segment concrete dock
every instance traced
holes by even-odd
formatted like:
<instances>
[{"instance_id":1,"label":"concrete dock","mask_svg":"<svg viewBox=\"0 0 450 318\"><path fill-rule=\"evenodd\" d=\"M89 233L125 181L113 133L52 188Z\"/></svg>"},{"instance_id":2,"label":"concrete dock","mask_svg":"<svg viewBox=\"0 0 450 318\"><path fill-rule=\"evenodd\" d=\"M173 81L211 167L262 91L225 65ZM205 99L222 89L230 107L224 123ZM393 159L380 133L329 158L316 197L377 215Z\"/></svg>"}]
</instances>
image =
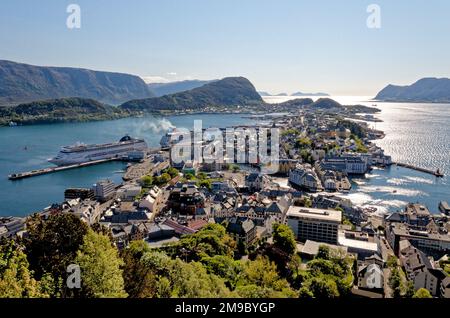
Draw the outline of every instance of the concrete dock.
<instances>
[{"instance_id":1,"label":"concrete dock","mask_svg":"<svg viewBox=\"0 0 450 318\"><path fill-rule=\"evenodd\" d=\"M48 174L66 170L84 167L95 165L108 162L115 161L119 161L123 158L109 158L111 159L106 159L91 161L83 163L63 166L44 168L25 172L9 174L8 179L13 180L18 180L31 177Z\"/></svg>"},{"instance_id":2,"label":"concrete dock","mask_svg":"<svg viewBox=\"0 0 450 318\"><path fill-rule=\"evenodd\" d=\"M10 174L7 179L14 180L18 180L26 178L58 172L67 170L72 169L85 167L115 161L135 161L130 159L130 158L126 156L118 157L91 161L78 164L67 165L63 166L51 167L24 172ZM145 155L148 155L157 153L162 149L158 148L149 148L145 151Z\"/></svg>"},{"instance_id":3,"label":"concrete dock","mask_svg":"<svg viewBox=\"0 0 450 318\"><path fill-rule=\"evenodd\" d=\"M418 167L417 167L413 165L397 162L394 162L392 163L400 167L403 167L421 172L433 175L437 177L444 177L444 175L438 168L436 171L429 169Z\"/></svg>"}]
</instances>

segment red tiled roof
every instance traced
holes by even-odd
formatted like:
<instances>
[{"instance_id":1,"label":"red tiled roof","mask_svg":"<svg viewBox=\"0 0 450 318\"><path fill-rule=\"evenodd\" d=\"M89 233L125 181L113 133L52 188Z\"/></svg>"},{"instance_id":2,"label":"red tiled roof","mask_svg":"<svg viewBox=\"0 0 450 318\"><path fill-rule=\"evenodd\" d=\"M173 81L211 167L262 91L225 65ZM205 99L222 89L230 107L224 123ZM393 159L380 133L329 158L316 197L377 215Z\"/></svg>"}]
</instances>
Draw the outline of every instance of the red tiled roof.
<instances>
[{"instance_id":1,"label":"red tiled roof","mask_svg":"<svg viewBox=\"0 0 450 318\"><path fill-rule=\"evenodd\" d=\"M199 230L208 224L208 222L202 219L197 219L199 220L195 220L188 222L188 226L189 228L194 230L197 231Z\"/></svg>"},{"instance_id":2,"label":"red tiled roof","mask_svg":"<svg viewBox=\"0 0 450 318\"><path fill-rule=\"evenodd\" d=\"M173 228L177 234L182 235L188 234L192 234L196 232L197 231L193 229L182 225L172 220L168 219L164 221L163 224Z\"/></svg>"}]
</instances>

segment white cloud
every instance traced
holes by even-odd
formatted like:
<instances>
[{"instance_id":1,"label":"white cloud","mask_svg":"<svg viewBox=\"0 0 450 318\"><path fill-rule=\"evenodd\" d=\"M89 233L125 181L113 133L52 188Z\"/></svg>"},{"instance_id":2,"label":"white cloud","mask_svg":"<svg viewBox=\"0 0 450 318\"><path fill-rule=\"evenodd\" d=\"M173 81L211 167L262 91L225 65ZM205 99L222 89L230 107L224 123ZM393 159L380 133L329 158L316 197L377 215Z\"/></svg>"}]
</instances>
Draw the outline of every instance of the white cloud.
<instances>
[{"instance_id":1,"label":"white cloud","mask_svg":"<svg viewBox=\"0 0 450 318\"><path fill-rule=\"evenodd\" d=\"M191 76L177 76L177 72L169 72L167 77L161 76L154 76L150 75L146 76L140 76L147 84L152 83L165 83L182 81L187 80L191 80L194 78Z\"/></svg>"},{"instance_id":2,"label":"white cloud","mask_svg":"<svg viewBox=\"0 0 450 318\"><path fill-rule=\"evenodd\" d=\"M145 83L149 84L150 83L166 83L170 82L170 80L166 78L159 76L141 76Z\"/></svg>"}]
</instances>

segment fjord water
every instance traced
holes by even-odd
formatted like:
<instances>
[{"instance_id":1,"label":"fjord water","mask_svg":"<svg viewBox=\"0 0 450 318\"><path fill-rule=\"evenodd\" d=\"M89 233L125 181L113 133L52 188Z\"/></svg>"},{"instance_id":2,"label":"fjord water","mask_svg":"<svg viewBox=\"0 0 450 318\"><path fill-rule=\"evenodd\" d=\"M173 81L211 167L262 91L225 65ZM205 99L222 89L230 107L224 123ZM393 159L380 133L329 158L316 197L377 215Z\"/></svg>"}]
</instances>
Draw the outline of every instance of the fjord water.
<instances>
[{"instance_id":1,"label":"fjord water","mask_svg":"<svg viewBox=\"0 0 450 318\"><path fill-rule=\"evenodd\" d=\"M376 123L369 123L371 127L384 131L387 137L374 142L384 149L385 153L392 156L393 161L410 164L419 167L435 170L439 168L445 174L444 179L410 169L393 166L386 169L375 169L364 178L356 178L352 180L352 188L349 194L339 195L352 200L355 204L365 207L376 207L378 213L382 214L403 209L408 202L420 202L426 205L432 213L439 213L438 206L439 202L443 200L450 202L450 104L408 103L383 103L371 100L370 96L332 96L331 98L344 105L361 105L378 107L382 111L374 116L384 121ZM295 97L269 96L265 100L271 103L278 103ZM314 101L320 97L311 96Z\"/></svg>"},{"instance_id":2,"label":"fjord water","mask_svg":"<svg viewBox=\"0 0 450 318\"><path fill-rule=\"evenodd\" d=\"M438 213L438 205L441 200L450 201L450 104L394 103L376 103L382 112L376 116L384 121L372 125L386 133L386 138L376 141L376 144L383 148L387 154L391 155L394 161L434 170L439 169L445 174L444 178L438 178L434 176L409 169L393 166L387 169L376 169L364 179L354 180L356 185L349 196L355 203L370 206L377 206L380 212L393 211L403 208L407 202L420 202L426 204L431 212Z\"/></svg>"},{"instance_id":3,"label":"fjord water","mask_svg":"<svg viewBox=\"0 0 450 318\"><path fill-rule=\"evenodd\" d=\"M98 180L109 178L117 183L121 182L122 172L126 167L126 163L114 162L76 169L14 181L7 180L7 176L12 173L25 171L54 166L46 161L57 154L61 146L71 145L77 142L92 143L104 143L118 140L127 134L133 137L144 138L150 147L158 146L161 137L167 129L173 126L193 129L193 120L202 120L203 127L222 127L242 124L250 121L238 115L217 115L203 114L199 115L173 116L165 118L148 117L138 118L128 118L112 121L25 126L9 127L0 127L0 216L23 216L40 210L52 204L63 200L64 190L69 187L89 187Z\"/></svg>"},{"instance_id":4,"label":"fjord water","mask_svg":"<svg viewBox=\"0 0 450 318\"><path fill-rule=\"evenodd\" d=\"M113 121L13 127L0 127L0 198L0 215L26 215L63 199L64 189L68 187L87 187L100 179L109 178L120 183L122 174L118 173L125 168L124 164L116 162L51 174L13 182L7 179L7 174L50 166L45 160L56 154L61 146L73 144L78 141L89 143L101 143L117 140L126 134L144 138L150 146L157 146L164 131L172 125L179 127L192 128L194 119L202 119L204 127L221 127L249 123L240 115L204 114L196 115L170 116L164 119L152 117L138 118L129 118ZM372 125L386 133L386 137L375 142L385 149L386 153L392 155L393 160L431 169L441 168L446 177L441 178L408 169L393 166L387 169L375 169L365 178L354 179L351 193L344 195L358 205L377 207L380 213L401 209L408 202L421 202L427 205L432 212L437 212L439 200L450 200L450 104L379 103L370 101L368 97L337 97L333 98L343 104L361 104L369 106L375 103L382 111L376 116L384 121ZM286 97L267 97L266 102L282 102Z\"/></svg>"}]
</instances>

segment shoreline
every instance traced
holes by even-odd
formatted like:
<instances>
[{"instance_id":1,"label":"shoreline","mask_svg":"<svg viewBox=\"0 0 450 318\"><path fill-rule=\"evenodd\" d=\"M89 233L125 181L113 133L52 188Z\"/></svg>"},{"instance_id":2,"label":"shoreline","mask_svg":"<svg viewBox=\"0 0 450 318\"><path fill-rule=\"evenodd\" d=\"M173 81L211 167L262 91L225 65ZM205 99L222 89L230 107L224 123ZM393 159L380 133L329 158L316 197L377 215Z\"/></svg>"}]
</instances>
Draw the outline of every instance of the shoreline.
<instances>
[{"instance_id":1,"label":"shoreline","mask_svg":"<svg viewBox=\"0 0 450 318\"><path fill-rule=\"evenodd\" d=\"M165 115L159 114L156 116L154 115L156 114L147 114L150 116L160 117L164 118L165 117L171 116L175 116L179 117L193 115L203 115L207 114L214 115L221 115L225 114L230 115L241 115L250 114L248 113L239 113L241 112L235 113L234 113L214 112L210 112L206 113L191 113L172 115ZM270 115L270 113L266 113L266 112L262 114L263 116L268 115ZM131 118L136 117L146 117L144 116L130 116ZM32 214L27 214L27 216L31 215ZM384 180L386 181L386 185L388 180ZM381 138L375 138L378 139L383 139ZM121 174L123 176L124 174L125 173ZM362 120L365 122L368 122L366 121ZM383 138L385 135L384 133ZM130 117L125 117L128 118ZM254 118L257 119L259 118ZM99 121L94 121L97 122Z\"/></svg>"}]
</instances>

